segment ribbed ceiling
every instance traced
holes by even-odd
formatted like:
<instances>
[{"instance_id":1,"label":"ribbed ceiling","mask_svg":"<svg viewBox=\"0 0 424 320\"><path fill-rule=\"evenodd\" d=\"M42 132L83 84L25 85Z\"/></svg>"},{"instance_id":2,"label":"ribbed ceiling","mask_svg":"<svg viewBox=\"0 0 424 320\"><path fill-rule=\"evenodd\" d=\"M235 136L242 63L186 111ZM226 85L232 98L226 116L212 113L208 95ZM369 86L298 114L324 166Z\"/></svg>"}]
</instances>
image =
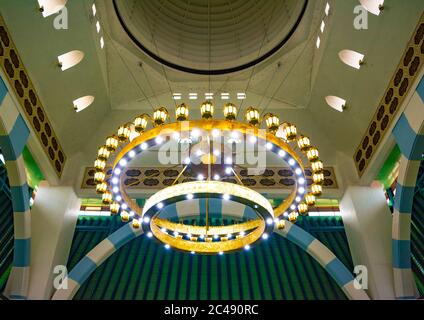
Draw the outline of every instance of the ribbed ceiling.
<instances>
[{"instance_id":1,"label":"ribbed ceiling","mask_svg":"<svg viewBox=\"0 0 424 320\"><path fill-rule=\"evenodd\" d=\"M306 0L190 0L169 0L165 1L137 0L122 0L114 2L117 12L124 27L136 43L145 51L178 66L198 70L222 70L236 68L253 62L283 45L297 26L304 12Z\"/></svg>"}]
</instances>

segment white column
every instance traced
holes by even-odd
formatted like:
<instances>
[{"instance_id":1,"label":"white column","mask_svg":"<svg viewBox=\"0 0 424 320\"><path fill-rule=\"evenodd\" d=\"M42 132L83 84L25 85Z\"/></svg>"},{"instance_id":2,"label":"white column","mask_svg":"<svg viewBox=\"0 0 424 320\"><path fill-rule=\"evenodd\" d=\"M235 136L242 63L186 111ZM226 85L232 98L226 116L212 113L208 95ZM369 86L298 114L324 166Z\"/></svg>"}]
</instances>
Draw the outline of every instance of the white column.
<instances>
[{"instance_id":1,"label":"white column","mask_svg":"<svg viewBox=\"0 0 424 320\"><path fill-rule=\"evenodd\" d=\"M53 284L53 280L56 275L53 273L55 266L60 265L66 266L80 206L80 201L71 187L49 187L44 181L40 186L36 196L35 202L31 211L32 215L32 233L31 264L30 279L28 299L50 299L54 291Z\"/></svg>"},{"instance_id":2,"label":"white column","mask_svg":"<svg viewBox=\"0 0 424 320\"><path fill-rule=\"evenodd\" d=\"M367 292L372 299L394 299L393 267L392 262L392 241L391 230L392 222L391 213L388 207L383 189L367 187L351 186L347 188L340 205L340 208L353 260L354 265L362 265L367 267L368 273L368 288Z\"/></svg>"}]
</instances>

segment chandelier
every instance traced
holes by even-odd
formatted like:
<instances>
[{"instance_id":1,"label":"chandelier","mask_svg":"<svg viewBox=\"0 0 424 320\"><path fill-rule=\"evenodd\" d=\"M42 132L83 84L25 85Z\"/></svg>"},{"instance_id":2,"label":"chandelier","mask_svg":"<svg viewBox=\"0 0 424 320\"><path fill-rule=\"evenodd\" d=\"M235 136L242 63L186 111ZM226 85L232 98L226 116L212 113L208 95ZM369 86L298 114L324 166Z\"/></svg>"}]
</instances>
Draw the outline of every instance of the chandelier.
<instances>
[{"instance_id":1,"label":"chandelier","mask_svg":"<svg viewBox=\"0 0 424 320\"><path fill-rule=\"evenodd\" d=\"M237 107L229 102L223 109L224 119L213 119L215 105L210 101L205 101L200 108L202 120L189 120L189 107L185 104L176 107L175 122L167 122L170 117L166 107L157 108L152 117L146 114L136 117L132 123L125 123L118 128L116 134L108 137L105 144L98 149L94 165L96 170L95 180L97 184L96 191L101 194L103 203L110 206L111 215L120 214L122 221L127 222L131 220L133 228L141 228L149 238L154 238L163 243L165 247L198 254L222 254L242 249L248 249L262 239L267 239L276 227L280 229L285 228L285 219L295 223L299 215L307 215L308 207L316 205L316 197L321 195L324 178L323 171L323 164L320 160L318 149L312 145L308 137L298 134L296 125L285 122L281 124L278 115L268 113L261 120L259 110L253 107L247 109L245 115L246 122L237 121ZM296 182L288 196L277 206L273 208L270 202L262 195L245 184L235 171L233 146L243 142L264 151L267 157L274 153L274 158L281 162L281 167L288 167L296 178ZM147 199L142 208L130 197L123 179L125 171L135 159L142 159L143 154L163 147L169 143L178 144L181 155L183 146L188 146L190 152L186 158L179 158L178 166L182 168L171 185L160 190ZM167 207L180 205L184 202L195 201L199 199L205 202L206 223L188 224L173 220L163 214ZM212 224L209 217L211 201L231 202L236 206L247 208L256 216L242 220L239 213L234 212L233 223ZM197 181L181 181L184 172L190 168L196 168L195 159L208 168L199 170ZM309 187L305 176L304 161L308 161L311 167L313 180ZM223 179L221 175L233 177L236 183ZM106 172L111 169L111 177L106 180ZM261 123L265 124L266 129L258 128ZM211 142L219 141L218 148ZM147 129L149 123L153 125L151 129ZM223 164L218 163L218 159L222 159ZM224 152L230 156L223 156Z\"/></svg>"}]
</instances>

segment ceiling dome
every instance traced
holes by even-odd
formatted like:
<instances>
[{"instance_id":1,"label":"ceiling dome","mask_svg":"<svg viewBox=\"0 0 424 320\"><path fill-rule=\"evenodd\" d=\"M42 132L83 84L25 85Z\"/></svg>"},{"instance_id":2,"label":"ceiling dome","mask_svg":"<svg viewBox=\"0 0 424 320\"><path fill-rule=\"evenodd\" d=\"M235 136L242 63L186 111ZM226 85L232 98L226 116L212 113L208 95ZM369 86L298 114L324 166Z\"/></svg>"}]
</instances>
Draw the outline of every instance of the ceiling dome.
<instances>
[{"instance_id":1,"label":"ceiling dome","mask_svg":"<svg viewBox=\"0 0 424 320\"><path fill-rule=\"evenodd\" d=\"M264 60L283 46L296 29L302 19L308 0L199 0L195 1L185 0L154 1L148 0L115 0L114 4L117 15L124 29L136 44L147 54L161 63L180 70L200 74L222 74L241 70L252 66Z\"/></svg>"}]
</instances>

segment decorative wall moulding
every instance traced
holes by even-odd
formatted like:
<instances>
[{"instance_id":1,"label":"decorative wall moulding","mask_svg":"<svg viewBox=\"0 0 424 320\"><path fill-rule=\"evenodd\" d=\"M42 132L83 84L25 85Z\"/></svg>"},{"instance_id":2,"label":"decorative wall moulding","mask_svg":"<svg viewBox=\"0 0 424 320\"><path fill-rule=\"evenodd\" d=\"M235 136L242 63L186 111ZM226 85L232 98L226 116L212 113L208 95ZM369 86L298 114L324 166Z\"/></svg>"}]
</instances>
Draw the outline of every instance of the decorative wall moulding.
<instances>
[{"instance_id":1,"label":"decorative wall moulding","mask_svg":"<svg viewBox=\"0 0 424 320\"><path fill-rule=\"evenodd\" d=\"M424 62L424 13L420 19L419 23L410 40L393 77L390 82L388 87L362 139L353 156L356 168L360 178L364 173L372 159L379 145L388 132L393 119L396 119L401 106L409 92Z\"/></svg>"},{"instance_id":2,"label":"decorative wall moulding","mask_svg":"<svg viewBox=\"0 0 424 320\"><path fill-rule=\"evenodd\" d=\"M66 156L61 146L58 138L50 122L46 113L20 57L17 49L12 40L2 16L0 14L0 64L12 89L24 112L22 114L23 116L31 126L41 145L56 173L60 179L66 162Z\"/></svg>"}]
</instances>

